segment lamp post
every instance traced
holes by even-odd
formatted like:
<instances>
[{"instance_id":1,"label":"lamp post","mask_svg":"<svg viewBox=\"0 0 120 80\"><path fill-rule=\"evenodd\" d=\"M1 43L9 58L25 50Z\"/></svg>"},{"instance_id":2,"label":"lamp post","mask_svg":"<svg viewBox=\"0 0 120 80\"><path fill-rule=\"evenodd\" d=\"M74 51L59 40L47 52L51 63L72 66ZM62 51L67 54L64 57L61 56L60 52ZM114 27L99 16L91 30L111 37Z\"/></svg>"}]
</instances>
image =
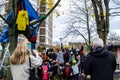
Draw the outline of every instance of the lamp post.
<instances>
[{"instance_id":1,"label":"lamp post","mask_svg":"<svg viewBox=\"0 0 120 80\"><path fill-rule=\"evenodd\" d=\"M64 38L59 38L60 40L60 45L61 49L63 49L63 45L62 40Z\"/></svg>"}]
</instances>

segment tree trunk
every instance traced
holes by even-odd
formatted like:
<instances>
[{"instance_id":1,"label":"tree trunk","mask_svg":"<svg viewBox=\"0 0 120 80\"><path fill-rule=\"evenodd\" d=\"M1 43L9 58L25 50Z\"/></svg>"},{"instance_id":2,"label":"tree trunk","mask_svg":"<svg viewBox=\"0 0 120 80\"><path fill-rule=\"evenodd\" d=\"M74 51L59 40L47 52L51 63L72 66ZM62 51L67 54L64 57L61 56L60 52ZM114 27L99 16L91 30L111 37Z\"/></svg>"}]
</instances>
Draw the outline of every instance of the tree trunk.
<instances>
[{"instance_id":1,"label":"tree trunk","mask_svg":"<svg viewBox=\"0 0 120 80\"><path fill-rule=\"evenodd\" d=\"M88 37L88 46L89 44L88 48L90 48L91 40L91 36L89 24L89 18L88 7L86 1L87 0L85 0L85 4L86 14L86 18L87 22L85 23L87 23L87 27Z\"/></svg>"},{"instance_id":2,"label":"tree trunk","mask_svg":"<svg viewBox=\"0 0 120 80\"><path fill-rule=\"evenodd\" d=\"M107 4L109 4L108 0L104 0L104 2L101 0L91 0L93 5L95 16L97 31L98 35L104 42L105 47L106 45L106 41L109 30L109 5ZM106 11L106 15L104 17L104 12L103 7L105 6Z\"/></svg>"}]
</instances>

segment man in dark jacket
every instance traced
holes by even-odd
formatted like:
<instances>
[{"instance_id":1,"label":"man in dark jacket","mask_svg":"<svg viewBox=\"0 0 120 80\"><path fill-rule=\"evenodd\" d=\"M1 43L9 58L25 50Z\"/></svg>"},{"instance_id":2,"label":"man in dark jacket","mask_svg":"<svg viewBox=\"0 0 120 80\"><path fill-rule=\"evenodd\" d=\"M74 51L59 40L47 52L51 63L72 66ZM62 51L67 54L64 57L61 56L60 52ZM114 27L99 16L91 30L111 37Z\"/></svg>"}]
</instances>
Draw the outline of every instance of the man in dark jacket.
<instances>
[{"instance_id":1,"label":"man in dark jacket","mask_svg":"<svg viewBox=\"0 0 120 80\"><path fill-rule=\"evenodd\" d=\"M93 40L93 44L94 50L88 55L86 60L84 64L84 73L86 76L89 75L91 76L90 80L113 80L113 74L116 68L116 60L115 55L111 52L107 50L104 48L103 47L103 40L99 38L97 38Z\"/></svg>"}]
</instances>

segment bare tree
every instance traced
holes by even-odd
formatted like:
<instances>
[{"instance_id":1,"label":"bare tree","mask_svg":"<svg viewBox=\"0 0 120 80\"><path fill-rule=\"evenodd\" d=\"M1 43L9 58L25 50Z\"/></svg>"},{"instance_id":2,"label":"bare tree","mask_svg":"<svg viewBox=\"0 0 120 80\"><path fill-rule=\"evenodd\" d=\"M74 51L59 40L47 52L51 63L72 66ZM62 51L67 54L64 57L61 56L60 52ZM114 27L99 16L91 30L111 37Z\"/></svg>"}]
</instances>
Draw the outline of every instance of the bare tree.
<instances>
[{"instance_id":1,"label":"bare tree","mask_svg":"<svg viewBox=\"0 0 120 80\"><path fill-rule=\"evenodd\" d=\"M120 0L112 0L113 3L117 5L120 5Z\"/></svg>"},{"instance_id":2,"label":"bare tree","mask_svg":"<svg viewBox=\"0 0 120 80\"><path fill-rule=\"evenodd\" d=\"M109 30L109 0L91 0L92 2L93 7L95 16L96 26L97 28L97 32L100 38L104 40L104 44L106 44L106 41ZM104 12L106 12L106 14L104 17Z\"/></svg>"},{"instance_id":3,"label":"bare tree","mask_svg":"<svg viewBox=\"0 0 120 80\"><path fill-rule=\"evenodd\" d=\"M110 10L109 8L110 12L110 16L120 16L120 0L111 0L110 3Z\"/></svg>"},{"instance_id":4,"label":"bare tree","mask_svg":"<svg viewBox=\"0 0 120 80\"><path fill-rule=\"evenodd\" d=\"M92 16L91 16L93 13L91 2L88 0L76 0L78 1L74 0L71 0L70 7L70 11L69 9L70 13L69 11L70 14L68 18L69 18L67 23L68 25L66 26L68 26L65 30L66 36L73 36L75 37L82 36L85 41L87 44L89 46L91 42L91 38L96 31L95 28L95 23Z\"/></svg>"},{"instance_id":5,"label":"bare tree","mask_svg":"<svg viewBox=\"0 0 120 80\"><path fill-rule=\"evenodd\" d=\"M115 42L120 41L120 36L115 32L110 32L108 35L108 41L112 42L113 41L117 41Z\"/></svg>"},{"instance_id":6,"label":"bare tree","mask_svg":"<svg viewBox=\"0 0 120 80\"><path fill-rule=\"evenodd\" d=\"M109 32L109 25L110 21L109 23L109 17L112 16L119 16L120 14L120 10L119 12L120 6L120 1L118 0L111 0L113 1L109 0L91 0L93 5L95 16L96 25L97 29L97 32L100 38L102 38L104 40L104 44L106 44L107 37Z\"/></svg>"}]
</instances>

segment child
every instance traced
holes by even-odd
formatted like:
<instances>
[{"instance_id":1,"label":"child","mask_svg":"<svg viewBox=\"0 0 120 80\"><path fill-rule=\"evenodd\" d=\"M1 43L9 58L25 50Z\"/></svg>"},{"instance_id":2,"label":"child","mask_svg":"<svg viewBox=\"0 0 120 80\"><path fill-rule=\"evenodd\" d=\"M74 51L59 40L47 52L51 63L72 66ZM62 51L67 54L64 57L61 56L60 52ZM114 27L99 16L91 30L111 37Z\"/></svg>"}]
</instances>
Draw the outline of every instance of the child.
<instances>
[{"instance_id":1,"label":"child","mask_svg":"<svg viewBox=\"0 0 120 80\"><path fill-rule=\"evenodd\" d=\"M78 59L78 63L75 59L73 60L72 61L72 67L74 75L74 80L79 80L79 70L78 66L80 62L80 59Z\"/></svg>"},{"instance_id":2,"label":"child","mask_svg":"<svg viewBox=\"0 0 120 80\"><path fill-rule=\"evenodd\" d=\"M43 63L42 68L42 80L49 80L49 73L48 72L50 68L49 63L48 59L47 61L46 59Z\"/></svg>"},{"instance_id":3,"label":"child","mask_svg":"<svg viewBox=\"0 0 120 80\"><path fill-rule=\"evenodd\" d=\"M65 66L62 71L63 71L63 78L66 80L71 80L72 79L73 71L73 70L68 62L66 62Z\"/></svg>"}]
</instances>

